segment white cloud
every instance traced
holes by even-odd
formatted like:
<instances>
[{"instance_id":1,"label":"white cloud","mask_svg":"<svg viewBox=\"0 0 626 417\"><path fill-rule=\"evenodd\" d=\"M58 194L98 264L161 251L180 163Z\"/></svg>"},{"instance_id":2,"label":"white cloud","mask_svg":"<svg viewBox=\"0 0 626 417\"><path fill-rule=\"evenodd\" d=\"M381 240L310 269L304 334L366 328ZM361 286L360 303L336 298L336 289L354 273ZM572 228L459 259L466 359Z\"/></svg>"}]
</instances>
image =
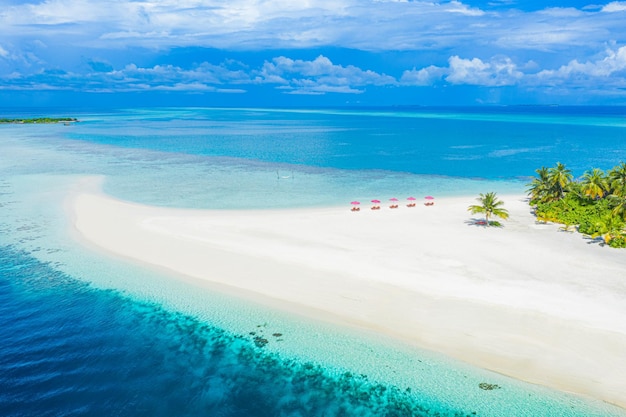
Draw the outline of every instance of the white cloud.
<instances>
[{"instance_id":1,"label":"white cloud","mask_svg":"<svg viewBox=\"0 0 626 417\"><path fill-rule=\"evenodd\" d=\"M127 31L111 32L104 33L98 37L99 40L123 40L127 41L135 39L142 40L147 38L154 39L166 39L171 35L167 32L157 32L153 31L147 32L141 32L131 30Z\"/></svg>"},{"instance_id":2,"label":"white cloud","mask_svg":"<svg viewBox=\"0 0 626 417\"><path fill-rule=\"evenodd\" d=\"M578 18L586 15L575 7L548 7L548 8L535 12L540 16L548 16L554 18Z\"/></svg>"},{"instance_id":3,"label":"white cloud","mask_svg":"<svg viewBox=\"0 0 626 417\"><path fill-rule=\"evenodd\" d=\"M205 62L186 69L176 65L157 65L150 67L141 67L135 64L129 64L120 69L93 71L86 73L59 71L42 71L32 74L13 74L3 77L7 84L4 89L31 89L35 85L47 85L49 89L68 89L80 91L103 92L156 90L166 91L240 93L246 90L232 86L251 82L248 73L240 68L240 63L233 61L226 61L218 66Z\"/></svg>"},{"instance_id":4,"label":"white cloud","mask_svg":"<svg viewBox=\"0 0 626 417\"><path fill-rule=\"evenodd\" d=\"M161 49L179 46L195 46L244 49L289 48L335 46L375 51L388 49L399 50L418 50L444 48L450 54L450 47L459 48L451 53L467 53L469 48L486 47L532 47L543 39L543 44L567 48L572 44L607 40L607 31L625 32L624 24L608 18L609 13L585 12L571 8L562 8L533 12L514 10L484 11L457 0L449 1L304 0L155 0L45 0L4 7L0 15L0 38L10 36L19 39L40 39L51 45L85 46L109 49L139 46ZM603 11L619 11L626 3L615 1L604 6ZM529 46L526 39L533 40Z\"/></svg>"},{"instance_id":5,"label":"white cloud","mask_svg":"<svg viewBox=\"0 0 626 417\"><path fill-rule=\"evenodd\" d=\"M43 65L29 72L5 71L4 75L0 74L0 83L2 90L13 89L37 90L35 88L101 92L157 90L196 93L246 93L247 86L262 85L289 94L321 95L326 94L362 94L375 85L393 88L456 85L490 87L490 91L499 91L498 87L515 86L529 90L566 92L569 88L592 92L596 95L614 93L626 87L626 47L613 45L592 59L577 58L552 69L542 69L536 61L515 62L513 58L505 55L496 55L492 57L451 55L443 65L428 65L405 70L396 70L397 77L355 65L339 65L323 54L311 60L289 58L283 54L254 67L238 60L226 59L219 63L204 62L184 65L175 63L146 66L136 64L114 65L107 59L84 59L82 70L47 69Z\"/></svg>"},{"instance_id":6,"label":"white cloud","mask_svg":"<svg viewBox=\"0 0 626 417\"><path fill-rule=\"evenodd\" d=\"M1 45L0 48L0 57L7 58L9 55L8 51L6 51Z\"/></svg>"},{"instance_id":7,"label":"white cloud","mask_svg":"<svg viewBox=\"0 0 626 417\"><path fill-rule=\"evenodd\" d=\"M182 86L187 85L193 86L197 83L219 85L227 83L240 83L250 81L247 73L238 69L230 69L227 64L215 65L205 62L190 69L186 69L173 65L158 65L148 68L139 67L133 63L126 66L121 70L116 70L108 72L103 76L122 82L127 82L140 80L149 81L156 85L173 85L178 84Z\"/></svg>"},{"instance_id":8,"label":"white cloud","mask_svg":"<svg viewBox=\"0 0 626 417\"><path fill-rule=\"evenodd\" d=\"M457 56L452 56L449 60L449 73L445 79L452 84L465 84L487 86L502 86L515 84L523 77L523 73L518 70L516 65L508 57L497 59L493 59L489 62L483 62L480 58L464 59Z\"/></svg>"},{"instance_id":9,"label":"white cloud","mask_svg":"<svg viewBox=\"0 0 626 417\"><path fill-rule=\"evenodd\" d=\"M327 57L321 55L311 61L301 60L295 60L282 56L275 58L270 62L266 61L256 77L257 82L288 85L295 89L300 89L315 93L328 92L359 93L363 91L352 88L358 86L377 85L396 85L397 81L394 77L359 68L351 65L347 66L336 65Z\"/></svg>"},{"instance_id":10,"label":"white cloud","mask_svg":"<svg viewBox=\"0 0 626 417\"><path fill-rule=\"evenodd\" d=\"M601 11L604 12L619 12L626 11L626 2L618 1L614 1L602 7Z\"/></svg>"},{"instance_id":11,"label":"white cloud","mask_svg":"<svg viewBox=\"0 0 626 417\"><path fill-rule=\"evenodd\" d=\"M626 45L615 50L608 49L605 54L604 58L582 63L577 60L572 60L566 65L561 66L558 70L545 70L541 71L536 75L539 80L554 82L571 82L575 80L612 77L616 73L626 71ZM624 83L624 78L620 78L621 82Z\"/></svg>"},{"instance_id":12,"label":"white cloud","mask_svg":"<svg viewBox=\"0 0 626 417\"><path fill-rule=\"evenodd\" d=\"M239 61L228 60L218 65L205 62L186 69L173 64L142 67L135 64L128 64L120 69L115 69L94 71L84 74L61 71L42 71L34 75L6 78L15 89L29 89L34 85L57 85L67 88L85 89L89 91L142 91L146 90L200 92L241 93L247 90L235 86L251 84L273 84L291 94L318 94L333 93L358 94L364 91L361 87L372 85L397 85L394 77L351 66L334 65L327 57L319 56L311 61L291 59L281 56L263 64L261 69L248 69Z\"/></svg>"},{"instance_id":13,"label":"white cloud","mask_svg":"<svg viewBox=\"0 0 626 417\"><path fill-rule=\"evenodd\" d=\"M447 67L430 66L425 68L405 71L400 79L401 85L425 86L430 85L444 81L451 84L462 85L471 85L495 87L513 85L518 84L523 81L524 74L512 60L508 57L497 57L487 61L475 57L471 59L463 58L455 55L449 58Z\"/></svg>"},{"instance_id":14,"label":"white cloud","mask_svg":"<svg viewBox=\"0 0 626 417\"><path fill-rule=\"evenodd\" d=\"M446 6L445 11L453 13L457 13L469 16L481 16L485 13L479 9L474 8L470 8L470 7L456 0L452 0Z\"/></svg>"},{"instance_id":15,"label":"white cloud","mask_svg":"<svg viewBox=\"0 0 626 417\"><path fill-rule=\"evenodd\" d=\"M400 79L400 83L403 85L422 86L431 85L442 78L448 71L443 68L431 65L431 66L417 70L417 69L408 70L404 71Z\"/></svg>"}]
</instances>

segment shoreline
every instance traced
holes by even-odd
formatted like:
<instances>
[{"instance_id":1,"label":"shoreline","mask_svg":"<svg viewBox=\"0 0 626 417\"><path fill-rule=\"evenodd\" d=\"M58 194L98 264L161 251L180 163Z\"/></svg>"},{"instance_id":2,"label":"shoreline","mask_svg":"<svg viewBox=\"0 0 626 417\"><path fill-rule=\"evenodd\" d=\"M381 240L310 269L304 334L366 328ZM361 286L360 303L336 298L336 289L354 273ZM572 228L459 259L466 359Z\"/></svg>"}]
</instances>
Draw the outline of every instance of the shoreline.
<instances>
[{"instance_id":1,"label":"shoreline","mask_svg":"<svg viewBox=\"0 0 626 417\"><path fill-rule=\"evenodd\" d=\"M93 180L78 187L65 206L79 241L108 253L195 280L203 280L260 298L263 303L309 316L321 311L323 319L371 330L522 380L594 397L626 408L626 359L622 353L626 345L626 280L618 278L626 266L626 257L618 250L587 244L581 235L559 232L557 226L536 224L523 195L500 197L512 216L502 229L478 227L467 223L474 217L466 210L476 197L437 198L435 205L373 211L366 207L355 213L347 207L278 210L212 211L150 207L116 200L101 193Z\"/></svg>"}]
</instances>

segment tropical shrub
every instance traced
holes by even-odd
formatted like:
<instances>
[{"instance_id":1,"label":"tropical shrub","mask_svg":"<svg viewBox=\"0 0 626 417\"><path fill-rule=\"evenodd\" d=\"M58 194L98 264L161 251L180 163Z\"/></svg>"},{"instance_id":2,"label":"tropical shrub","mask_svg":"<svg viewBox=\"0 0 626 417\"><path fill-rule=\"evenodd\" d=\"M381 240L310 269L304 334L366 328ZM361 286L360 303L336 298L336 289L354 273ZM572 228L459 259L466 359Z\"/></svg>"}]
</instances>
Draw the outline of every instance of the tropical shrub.
<instances>
[{"instance_id":1,"label":"tropical shrub","mask_svg":"<svg viewBox=\"0 0 626 417\"><path fill-rule=\"evenodd\" d=\"M529 185L528 193L531 198L530 204L535 206L535 215L539 221L560 223L564 225L566 230L571 226L578 226L578 231L593 238L602 237L605 243L612 247L626 247L626 164L622 163L606 173L598 168L587 171L580 180L573 180L570 171L562 164L558 163L554 168L543 168L536 170L537 176Z\"/></svg>"},{"instance_id":2,"label":"tropical shrub","mask_svg":"<svg viewBox=\"0 0 626 417\"><path fill-rule=\"evenodd\" d=\"M624 236L619 236L614 238L609 242L609 246L615 248L626 248L626 237Z\"/></svg>"}]
</instances>

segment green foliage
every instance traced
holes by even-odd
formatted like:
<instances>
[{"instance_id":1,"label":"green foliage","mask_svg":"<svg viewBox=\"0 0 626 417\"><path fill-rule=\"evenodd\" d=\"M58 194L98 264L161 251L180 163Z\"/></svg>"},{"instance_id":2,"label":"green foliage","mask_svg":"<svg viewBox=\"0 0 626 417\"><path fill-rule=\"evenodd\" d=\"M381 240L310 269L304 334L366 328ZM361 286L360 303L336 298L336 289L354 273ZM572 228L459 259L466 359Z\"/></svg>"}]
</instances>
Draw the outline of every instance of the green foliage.
<instances>
[{"instance_id":1,"label":"green foliage","mask_svg":"<svg viewBox=\"0 0 626 417\"><path fill-rule=\"evenodd\" d=\"M531 198L531 205L535 205L535 214L538 220L564 224L566 231L572 226L578 226L578 231L594 238L602 237L605 243L613 247L626 247L626 164L622 163L606 173L599 169L593 169L586 172L580 181L566 180L568 170L560 163L554 168L537 170L538 177L530 183L528 192ZM560 189L556 186L557 182L550 179L551 173L562 179Z\"/></svg>"},{"instance_id":2,"label":"green foliage","mask_svg":"<svg viewBox=\"0 0 626 417\"><path fill-rule=\"evenodd\" d=\"M535 204L558 200L564 197L566 193L570 190L573 183L573 177L570 170L565 167L565 165L559 162L555 167L549 168L543 167L536 170L537 177L532 182L528 184L529 187L528 192L531 197L531 204Z\"/></svg>"},{"instance_id":3,"label":"green foliage","mask_svg":"<svg viewBox=\"0 0 626 417\"><path fill-rule=\"evenodd\" d=\"M571 174L571 170L567 169L563 163L557 162L556 166L548 170L548 178L549 182L559 198L563 198L564 194L568 189L568 187L572 181L573 175Z\"/></svg>"},{"instance_id":4,"label":"green foliage","mask_svg":"<svg viewBox=\"0 0 626 417\"><path fill-rule=\"evenodd\" d=\"M626 163L622 162L616 166L608 172L607 179L609 186L609 193L618 197L626 198Z\"/></svg>"},{"instance_id":5,"label":"green foliage","mask_svg":"<svg viewBox=\"0 0 626 417\"><path fill-rule=\"evenodd\" d=\"M532 182L528 184L528 192L531 197L531 203L534 204L541 203L554 200L555 195L553 192L552 186L549 179L549 172L547 167L542 167L542 168L535 170L537 176Z\"/></svg>"},{"instance_id":6,"label":"green foliage","mask_svg":"<svg viewBox=\"0 0 626 417\"><path fill-rule=\"evenodd\" d=\"M614 238L610 240L609 245L610 247L617 248L626 248L626 237L622 235Z\"/></svg>"},{"instance_id":7,"label":"green foliage","mask_svg":"<svg viewBox=\"0 0 626 417\"><path fill-rule=\"evenodd\" d=\"M582 198L573 193L568 193L564 198L559 200L538 204L535 211L537 218L544 221L548 221L560 223L567 225L576 225L586 221L593 221L609 210L609 206L608 201L604 199L596 201Z\"/></svg>"},{"instance_id":8,"label":"green foliage","mask_svg":"<svg viewBox=\"0 0 626 417\"><path fill-rule=\"evenodd\" d=\"M603 197L609 188L608 182L605 175L603 171L595 167L593 170L585 172L581 184L581 192L586 196L592 199L595 199Z\"/></svg>"},{"instance_id":9,"label":"green foliage","mask_svg":"<svg viewBox=\"0 0 626 417\"><path fill-rule=\"evenodd\" d=\"M611 214L626 221L626 196L609 195L607 199L611 207Z\"/></svg>"}]
</instances>

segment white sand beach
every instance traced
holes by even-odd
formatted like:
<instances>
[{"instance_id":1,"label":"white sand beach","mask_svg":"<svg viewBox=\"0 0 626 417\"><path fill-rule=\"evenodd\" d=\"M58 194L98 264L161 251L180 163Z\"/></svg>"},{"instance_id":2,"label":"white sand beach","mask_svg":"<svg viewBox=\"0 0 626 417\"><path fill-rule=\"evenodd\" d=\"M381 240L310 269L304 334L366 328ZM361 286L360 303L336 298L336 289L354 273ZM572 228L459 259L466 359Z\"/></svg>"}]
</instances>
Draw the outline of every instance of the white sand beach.
<instances>
[{"instance_id":1,"label":"white sand beach","mask_svg":"<svg viewBox=\"0 0 626 417\"><path fill-rule=\"evenodd\" d=\"M626 407L626 251L603 247L575 233L559 231L556 225L536 224L523 195L500 195L511 215L502 228L474 226L467 207L475 202L475 197L436 198L434 206L401 207L374 211L364 204L359 212L350 212L350 195L345 207L285 210L208 211L158 208L123 202L104 195L91 183L78 190L67 206L80 241L113 254L194 279L209 281L255 297L268 304L354 326L364 327L516 378L590 396Z\"/></svg>"}]
</instances>

